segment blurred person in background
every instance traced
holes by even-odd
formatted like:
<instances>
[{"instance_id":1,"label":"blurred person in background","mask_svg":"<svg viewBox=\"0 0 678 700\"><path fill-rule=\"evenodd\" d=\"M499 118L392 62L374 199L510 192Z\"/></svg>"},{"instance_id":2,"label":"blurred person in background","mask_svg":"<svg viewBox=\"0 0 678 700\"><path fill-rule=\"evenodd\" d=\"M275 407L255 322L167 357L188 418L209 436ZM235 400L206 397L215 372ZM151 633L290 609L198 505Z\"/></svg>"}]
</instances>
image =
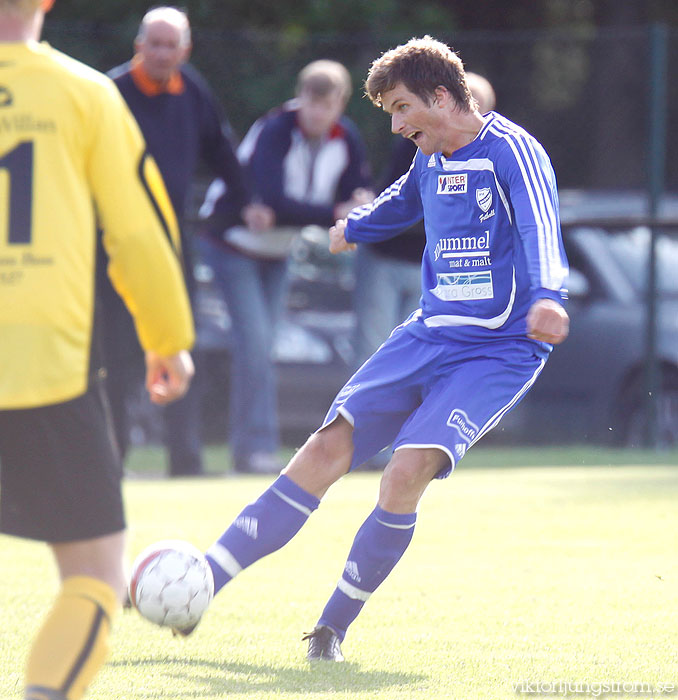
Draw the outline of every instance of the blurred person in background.
<instances>
[{"instance_id":1,"label":"blurred person in background","mask_svg":"<svg viewBox=\"0 0 678 700\"><path fill-rule=\"evenodd\" d=\"M79 700L107 657L111 621L124 595L126 584L123 562L125 519L120 486L122 468L113 439L104 389L95 295L96 217L105 229L103 244L109 255L108 274L135 318L146 361L146 387L152 401L163 405L185 393L193 371L189 353L194 337L190 308L180 268L180 242L176 221L156 165L147 154L141 134L113 83L105 76L38 41L51 0L0 0L0 82L4 91L0 137L0 171L8 184L0 189L0 257L4 264L0 280L0 511L0 532L48 543L56 561L61 585L57 596L30 649L25 676L25 700Z\"/></svg>"},{"instance_id":2,"label":"blurred person in background","mask_svg":"<svg viewBox=\"0 0 678 700\"><path fill-rule=\"evenodd\" d=\"M151 9L142 19L135 42L135 55L130 62L113 69L109 72L137 121L145 138L149 152L157 162L179 222L182 237L183 269L189 293L194 302L195 284L193 274L192 242L187 234L185 219L197 167L201 161L228 183L234 203L234 223L240 220L240 214L247 201L245 180L219 106L207 83L191 66L186 64L192 48L190 25L185 11L172 7L161 6ZM139 385L141 353L135 340L131 318L109 286L102 285L105 303L106 345L109 378L108 387L119 445L123 458L128 448L130 427L126 404ZM169 475L187 476L203 474L201 427L200 355L194 352L197 371L196 379L185 398L164 409L164 437L169 455Z\"/></svg>"},{"instance_id":3,"label":"blurred person in background","mask_svg":"<svg viewBox=\"0 0 678 700\"><path fill-rule=\"evenodd\" d=\"M386 339L399 322L419 307L421 292L421 261L426 240L423 222L418 222L399 235L384 241L373 243L360 243L357 248L355 262L356 285L354 296L354 306L356 313L356 326L354 342L354 364L356 369L371 356ZM395 138L389 162L379 190L383 190L409 170L418 147L410 140L399 135ZM494 89L485 77L473 72L466 72L466 83L483 116L495 108L496 101ZM384 468L389 461L390 453L388 448L365 463L363 469L376 470Z\"/></svg>"},{"instance_id":4,"label":"blurred person in background","mask_svg":"<svg viewBox=\"0 0 678 700\"><path fill-rule=\"evenodd\" d=\"M307 65L298 76L296 98L273 110L255 122L240 145L238 155L246 170L254 198L274 211L275 223L271 228L232 227L232 193L229 184L218 179L211 185L200 213L205 219L200 245L202 257L214 270L216 281L224 296L232 322L233 337L230 408L230 443L236 472L278 473L283 466L277 454L280 447L275 369L272 354L276 329L286 304L288 259L292 243L302 227L313 224L327 226L357 205L371 200L373 193L369 192L369 170L363 142L355 125L343 114L352 90L350 75L344 66L334 61L320 60Z\"/></svg>"}]
</instances>

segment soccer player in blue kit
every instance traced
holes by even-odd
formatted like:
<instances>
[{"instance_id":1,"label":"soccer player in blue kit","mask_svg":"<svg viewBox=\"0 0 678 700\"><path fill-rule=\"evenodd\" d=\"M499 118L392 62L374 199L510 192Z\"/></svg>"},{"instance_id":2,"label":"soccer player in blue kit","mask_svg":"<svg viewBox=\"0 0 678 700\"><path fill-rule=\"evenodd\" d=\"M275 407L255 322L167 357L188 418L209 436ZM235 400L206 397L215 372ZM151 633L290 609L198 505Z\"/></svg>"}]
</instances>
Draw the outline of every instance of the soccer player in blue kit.
<instances>
[{"instance_id":1,"label":"soccer player in blue kit","mask_svg":"<svg viewBox=\"0 0 678 700\"><path fill-rule=\"evenodd\" d=\"M390 50L372 64L366 82L366 94L392 117L392 131L413 140L419 148L409 170L370 204L357 208L330 229L330 249L334 254L351 249L357 241L376 241L391 237L424 218L427 244L423 255L421 307L402 323L339 392L323 423L258 500L247 506L207 553L217 591L248 565L283 546L296 534L332 483L391 443L395 450L381 480L377 506L358 530L341 577L309 639L308 659L343 660L340 643L363 605L394 567L411 541L418 503L430 480L447 476L467 451L520 401L536 380L554 344L562 342L568 334L568 317L563 307L567 267L561 239L555 176L546 152L529 133L495 112L481 116L468 90L461 59L445 45L427 36Z\"/></svg>"}]
</instances>

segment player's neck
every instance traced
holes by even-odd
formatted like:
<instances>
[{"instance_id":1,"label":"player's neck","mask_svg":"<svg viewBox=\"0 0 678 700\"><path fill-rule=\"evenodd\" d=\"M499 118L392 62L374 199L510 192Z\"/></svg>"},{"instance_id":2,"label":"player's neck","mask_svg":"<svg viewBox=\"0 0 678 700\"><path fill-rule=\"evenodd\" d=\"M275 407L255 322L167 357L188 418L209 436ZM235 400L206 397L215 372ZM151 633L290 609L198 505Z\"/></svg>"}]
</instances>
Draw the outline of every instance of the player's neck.
<instances>
[{"instance_id":1,"label":"player's neck","mask_svg":"<svg viewBox=\"0 0 678 700\"><path fill-rule=\"evenodd\" d=\"M476 111L465 113L460 113L458 117L452 125L451 123L450 135L445 148L443 150L443 155L449 157L456 151L464 147L473 141L477 136L485 122L482 116Z\"/></svg>"},{"instance_id":2,"label":"player's neck","mask_svg":"<svg viewBox=\"0 0 678 700\"><path fill-rule=\"evenodd\" d=\"M0 14L0 42L5 43L25 43L31 41L36 41L40 38L43 20L43 16L42 12L37 12L31 17L18 16L14 13L4 13Z\"/></svg>"}]
</instances>

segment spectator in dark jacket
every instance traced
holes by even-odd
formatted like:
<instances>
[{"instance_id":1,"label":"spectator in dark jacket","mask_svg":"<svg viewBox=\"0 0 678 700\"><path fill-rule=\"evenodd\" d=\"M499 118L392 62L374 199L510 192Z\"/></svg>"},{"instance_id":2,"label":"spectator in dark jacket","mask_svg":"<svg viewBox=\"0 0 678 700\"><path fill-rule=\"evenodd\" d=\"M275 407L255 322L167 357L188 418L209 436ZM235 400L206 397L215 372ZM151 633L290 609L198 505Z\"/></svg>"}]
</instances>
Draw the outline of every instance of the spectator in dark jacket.
<instances>
[{"instance_id":1,"label":"spectator in dark jacket","mask_svg":"<svg viewBox=\"0 0 678 700\"><path fill-rule=\"evenodd\" d=\"M192 246L187 233L185 220L191 189L200 160L228 184L234 206L232 224L240 220L240 214L248 198L243 174L218 104L205 80L186 62L191 50L191 35L188 17L183 11L170 7L158 7L149 11L142 20L135 42L135 57L109 72L136 119L146 140L148 149L157 162L181 228L184 272L189 293L194 296ZM130 316L109 287L103 289L109 381L108 387L119 446L124 456L128 445L129 435L126 401L137 385L141 355L135 339ZM200 357L196 352L196 379L186 397L164 410L165 438L169 453L169 473L173 476L200 474L203 470L200 433Z\"/></svg>"}]
</instances>

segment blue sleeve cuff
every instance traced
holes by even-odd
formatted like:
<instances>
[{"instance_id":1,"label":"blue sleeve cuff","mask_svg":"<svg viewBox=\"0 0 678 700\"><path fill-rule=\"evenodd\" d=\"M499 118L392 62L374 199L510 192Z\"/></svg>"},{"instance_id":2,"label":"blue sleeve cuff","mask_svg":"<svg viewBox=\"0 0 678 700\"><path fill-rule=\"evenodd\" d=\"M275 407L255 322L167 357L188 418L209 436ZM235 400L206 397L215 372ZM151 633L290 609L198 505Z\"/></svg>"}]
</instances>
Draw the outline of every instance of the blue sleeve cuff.
<instances>
[{"instance_id":1,"label":"blue sleeve cuff","mask_svg":"<svg viewBox=\"0 0 678 700\"><path fill-rule=\"evenodd\" d=\"M535 303L539 299L546 298L554 300L563 306L565 306L568 298L567 294L567 290L553 290L545 288L538 288L532 292L532 303Z\"/></svg>"},{"instance_id":2,"label":"blue sleeve cuff","mask_svg":"<svg viewBox=\"0 0 678 700\"><path fill-rule=\"evenodd\" d=\"M348 220L347 225L345 229L344 234L346 241L350 243L359 242L351 235L350 224L350 220Z\"/></svg>"}]
</instances>

